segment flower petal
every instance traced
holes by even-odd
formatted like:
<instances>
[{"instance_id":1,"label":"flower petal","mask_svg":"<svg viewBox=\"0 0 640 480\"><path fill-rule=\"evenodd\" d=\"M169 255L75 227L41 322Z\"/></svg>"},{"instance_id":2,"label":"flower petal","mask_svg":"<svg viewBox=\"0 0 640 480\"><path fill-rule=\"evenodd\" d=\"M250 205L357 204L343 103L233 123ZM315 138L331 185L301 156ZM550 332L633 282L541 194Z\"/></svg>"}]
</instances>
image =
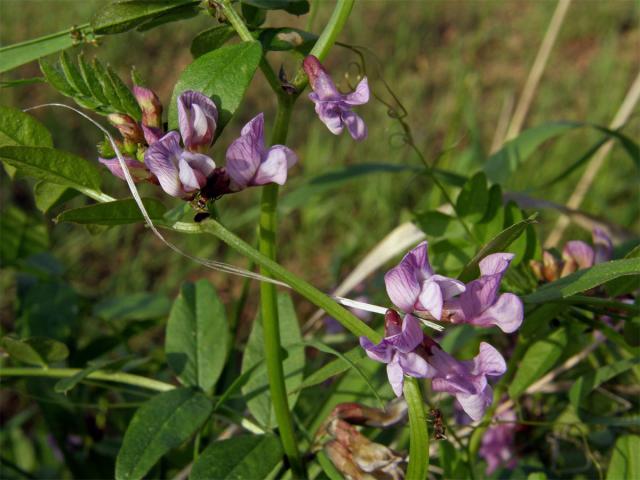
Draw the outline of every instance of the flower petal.
<instances>
[{"instance_id":1,"label":"flower petal","mask_svg":"<svg viewBox=\"0 0 640 480\"><path fill-rule=\"evenodd\" d=\"M145 154L145 164L149 169L157 178L163 190L170 195L176 197L181 197L185 194L180 184L179 175L177 164L182 150L179 143L180 139L178 132L172 131L167 134L148 148Z\"/></svg>"},{"instance_id":2,"label":"flower petal","mask_svg":"<svg viewBox=\"0 0 640 480\"><path fill-rule=\"evenodd\" d=\"M357 141L361 141L367 138L368 132L367 127L364 121L360 116L353 112L349 110L343 110L341 117L347 127L349 132L353 139Z\"/></svg>"},{"instance_id":3,"label":"flower petal","mask_svg":"<svg viewBox=\"0 0 640 480\"><path fill-rule=\"evenodd\" d=\"M215 163L211 158L203 154L184 151L181 155L179 162L179 177L185 191L189 192L203 188L207 182L207 178L212 174L215 169Z\"/></svg>"},{"instance_id":4,"label":"flower petal","mask_svg":"<svg viewBox=\"0 0 640 480\"><path fill-rule=\"evenodd\" d=\"M217 108L214 102L208 97L200 92L192 91L185 91L177 98L179 128L186 148L191 149L203 146L208 147L213 140L217 124L218 114Z\"/></svg>"},{"instance_id":5,"label":"flower petal","mask_svg":"<svg viewBox=\"0 0 640 480\"><path fill-rule=\"evenodd\" d=\"M401 264L388 271L385 275L385 284L387 293L393 304L406 313L410 313L414 310L414 306L420 292L420 286L415 277L414 272L405 266Z\"/></svg>"},{"instance_id":6,"label":"flower petal","mask_svg":"<svg viewBox=\"0 0 640 480\"><path fill-rule=\"evenodd\" d=\"M391 346L384 340L377 345L373 344L368 338L364 337L360 337L360 343L361 347L366 351L367 356L373 360L383 363L390 363L393 353Z\"/></svg>"},{"instance_id":7,"label":"flower petal","mask_svg":"<svg viewBox=\"0 0 640 480\"><path fill-rule=\"evenodd\" d=\"M258 168L254 178L251 183L253 185L262 185L270 183L276 183L282 186L286 181L288 168L297 162L297 157L292 150L285 146L279 145L275 145L268 150L265 158Z\"/></svg>"},{"instance_id":8,"label":"flower petal","mask_svg":"<svg viewBox=\"0 0 640 480\"><path fill-rule=\"evenodd\" d=\"M320 101L333 100L337 100L341 98L341 94L337 89L334 83L318 59L312 55L308 55L303 62L303 67L309 79L309 83Z\"/></svg>"},{"instance_id":9,"label":"flower petal","mask_svg":"<svg viewBox=\"0 0 640 480\"><path fill-rule=\"evenodd\" d=\"M336 102L321 102L316 104L315 110L321 120L334 135L338 135L343 131L344 125L341 113L341 110Z\"/></svg>"},{"instance_id":10,"label":"flower petal","mask_svg":"<svg viewBox=\"0 0 640 480\"><path fill-rule=\"evenodd\" d=\"M492 388L488 385L482 393L470 395L461 393L456 395L456 398L465 412L472 420L477 421L482 419L487 408L491 405L492 399Z\"/></svg>"},{"instance_id":11,"label":"flower petal","mask_svg":"<svg viewBox=\"0 0 640 480\"><path fill-rule=\"evenodd\" d=\"M256 174L261 162L263 148L263 115L261 113L243 127L241 137L235 140L228 148L226 154L226 167L230 177L240 189L244 188L250 184Z\"/></svg>"},{"instance_id":12,"label":"flower petal","mask_svg":"<svg viewBox=\"0 0 640 480\"><path fill-rule=\"evenodd\" d=\"M497 301L491 306L476 316L470 317L468 323L479 326L486 326L497 325L504 333L513 333L520 327L523 321L523 305L521 299L513 293L504 293L498 297Z\"/></svg>"},{"instance_id":13,"label":"flower petal","mask_svg":"<svg viewBox=\"0 0 640 480\"><path fill-rule=\"evenodd\" d=\"M440 275L434 274L431 278L431 280L435 281L439 286L442 292L443 299L447 300L462 293L466 290L465 284L461 281Z\"/></svg>"},{"instance_id":14,"label":"flower petal","mask_svg":"<svg viewBox=\"0 0 640 480\"><path fill-rule=\"evenodd\" d=\"M594 263L595 257L595 253L592 247L582 241L576 240L578 241L570 241L565 244L562 255L564 260L574 260L580 269L590 268Z\"/></svg>"},{"instance_id":15,"label":"flower petal","mask_svg":"<svg viewBox=\"0 0 640 480\"><path fill-rule=\"evenodd\" d=\"M404 318L401 333L393 336L393 346L399 351L403 353L412 352L422 342L424 335L419 322L413 315L407 314Z\"/></svg>"},{"instance_id":16,"label":"flower petal","mask_svg":"<svg viewBox=\"0 0 640 480\"><path fill-rule=\"evenodd\" d=\"M507 368L506 363L502 355L491 345L485 342L481 342L478 355L474 359L472 373L475 375L480 375L499 376L504 374Z\"/></svg>"},{"instance_id":17,"label":"flower petal","mask_svg":"<svg viewBox=\"0 0 640 480\"><path fill-rule=\"evenodd\" d=\"M437 282L436 283L431 277L423 282L416 307L418 310L425 311L431 314L435 319L439 320L442 316L443 302L443 298L442 291Z\"/></svg>"},{"instance_id":18,"label":"flower petal","mask_svg":"<svg viewBox=\"0 0 640 480\"><path fill-rule=\"evenodd\" d=\"M398 361L404 373L410 376L418 378L426 378L431 377L436 373L429 365L423 357L413 352L408 353L398 354Z\"/></svg>"},{"instance_id":19,"label":"flower petal","mask_svg":"<svg viewBox=\"0 0 640 480\"><path fill-rule=\"evenodd\" d=\"M134 181L140 181L149 178L151 175L143 163L129 157L125 156L124 160L129 169L131 175ZM98 158L99 162L107 167L113 175L121 179L125 180L125 176L123 170L117 157L110 159Z\"/></svg>"},{"instance_id":20,"label":"flower petal","mask_svg":"<svg viewBox=\"0 0 640 480\"><path fill-rule=\"evenodd\" d=\"M611 260L613 251L613 247L612 242L610 238L605 231L599 228L594 228L592 234L595 253L594 263L600 263L605 262Z\"/></svg>"},{"instance_id":21,"label":"flower petal","mask_svg":"<svg viewBox=\"0 0 640 480\"><path fill-rule=\"evenodd\" d=\"M343 101L349 105L359 105L366 104L369 100L370 96L370 92L367 77L364 77L358 84L355 91L351 93L347 94L343 96Z\"/></svg>"},{"instance_id":22,"label":"flower petal","mask_svg":"<svg viewBox=\"0 0 640 480\"><path fill-rule=\"evenodd\" d=\"M498 274L503 275L509 266L515 255L510 253L496 253L484 257L479 263L480 272L482 276Z\"/></svg>"},{"instance_id":23,"label":"flower petal","mask_svg":"<svg viewBox=\"0 0 640 480\"><path fill-rule=\"evenodd\" d=\"M397 397L401 397L403 393L403 384L404 376L402 368L395 359L387 365L387 371L388 379L392 389Z\"/></svg>"}]
</instances>

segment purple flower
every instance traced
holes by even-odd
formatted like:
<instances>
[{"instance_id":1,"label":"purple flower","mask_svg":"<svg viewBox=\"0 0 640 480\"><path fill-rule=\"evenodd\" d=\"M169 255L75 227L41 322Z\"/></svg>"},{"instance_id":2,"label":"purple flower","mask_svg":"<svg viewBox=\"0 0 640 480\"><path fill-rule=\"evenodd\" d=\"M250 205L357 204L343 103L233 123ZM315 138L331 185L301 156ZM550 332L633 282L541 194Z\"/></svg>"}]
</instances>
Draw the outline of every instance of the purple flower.
<instances>
[{"instance_id":1,"label":"purple flower","mask_svg":"<svg viewBox=\"0 0 640 480\"><path fill-rule=\"evenodd\" d=\"M486 475L491 475L500 465L504 464L507 468L512 469L516 467L517 463L517 459L515 455L515 435L517 427L516 420L516 415L513 409L508 409L495 418L506 423L500 423L490 426L486 431L483 436L479 453L487 462Z\"/></svg>"},{"instance_id":2,"label":"purple flower","mask_svg":"<svg viewBox=\"0 0 640 480\"><path fill-rule=\"evenodd\" d=\"M593 248L583 241L578 240L574 240L566 243L563 249L562 255L565 265L572 266L573 270L589 268L594 265L595 255Z\"/></svg>"},{"instance_id":3,"label":"purple flower","mask_svg":"<svg viewBox=\"0 0 640 480\"><path fill-rule=\"evenodd\" d=\"M145 164L125 155L124 159L127 166L134 181L137 182L145 180L152 180L154 177L152 173L146 168ZM107 167L113 175L125 181L124 173L120 165L118 158L104 159L106 158L99 158L98 161Z\"/></svg>"},{"instance_id":4,"label":"purple flower","mask_svg":"<svg viewBox=\"0 0 640 480\"><path fill-rule=\"evenodd\" d=\"M237 191L250 186L254 186L275 183L282 185L286 182L288 169L297 162L297 156L292 150L282 145L275 145L266 150L264 143L264 115L260 113L244 126L241 132L241 137L235 140L229 147L226 153L226 165L227 171L233 182L232 188Z\"/></svg>"},{"instance_id":5,"label":"purple flower","mask_svg":"<svg viewBox=\"0 0 640 480\"><path fill-rule=\"evenodd\" d=\"M506 333L511 333L517 330L522 323L524 314L522 300L512 293L499 294L499 289L502 278L514 255L507 253L498 253L487 256L479 262L481 277L466 285L466 289L460 296L445 302L446 317L453 323L466 323L486 327L493 325L497 326Z\"/></svg>"},{"instance_id":6,"label":"purple flower","mask_svg":"<svg viewBox=\"0 0 640 480\"><path fill-rule=\"evenodd\" d=\"M347 94L342 94L336 87L334 83L317 58L311 55L305 58L303 66L313 90L309 97L315 104L315 110L321 120L333 134L338 135L343 131L345 125L354 139L358 141L367 138L367 128L362 118L352 111L352 106L366 104L369 100L370 95L367 78L363 78L359 83L354 92Z\"/></svg>"},{"instance_id":7,"label":"purple flower","mask_svg":"<svg viewBox=\"0 0 640 480\"><path fill-rule=\"evenodd\" d=\"M432 389L437 392L445 392L454 395L467 415L476 421L481 419L487 407L491 404L493 395L492 389L487 380L487 376L500 376L506 372L506 364L504 358L496 349L486 342L481 342L479 354L473 360L465 361L458 361L439 347L434 341L427 339L424 343L427 354L427 361L435 372L432 379Z\"/></svg>"},{"instance_id":8,"label":"purple flower","mask_svg":"<svg viewBox=\"0 0 640 480\"><path fill-rule=\"evenodd\" d=\"M207 150L213 141L217 123L218 113L216 105L210 98L199 92L191 91L186 91L179 95L177 102L178 108L179 127L186 150L202 152Z\"/></svg>"},{"instance_id":9,"label":"purple flower","mask_svg":"<svg viewBox=\"0 0 640 480\"><path fill-rule=\"evenodd\" d=\"M424 336L418 321L414 316L407 314L402 322L398 313L389 309L385 315L385 337L379 344L375 345L365 337L360 337L360 344L370 358L376 361L387 364L387 373L389 381L394 392L399 397L403 395L403 379L405 374L414 377L431 377L434 373L427 363L415 350L421 343Z\"/></svg>"},{"instance_id":10,"label":"purple flower","mask_svg":"<svg viewBox=\"0 0 640 480\"><path fill-rule=\"evenodd\" d=\"M600 263L612 260L613 252L613 247L612 242L609 236L602 229L598 228L594 228L592 234L595 253L594 263Z\"/></svg>"},{"instance_id":11,"label":"purple flower","mask_svg":"<svg viewBox=\"0 0 640 480\"><path fill-rule=\"evenodd\" d=\"M142 125L147 127L160 129L162 126L162 105L158 97L152 90L136 85L133 88L133 93L142 111Z\"/></svg>"},{"instance_id":12,"label":"purple flower","mask_svg":"<svg viewBox=\"0 0 640 480\"><path fill-rule=\"evenodd\" d=\"M388 295L393 303L404 312L409 313L416 311L425 311L438 320L442 317L443 302L465 291L465 287L463 283L457 280L434 274L428 259L427 241L420 244L407 254L403 258L399 265L387 272L385 276L385 283Z\"/></svg>"},{"instance_id":13,"label":"purple flower","mask_svg":"<svg viewBox=\"0 0 640 480\"><path fill-rule=\"evenodd\" d=\"M191 193L204 187L207 182L207 178L214 172L215 164L211 158L203 154L183 150L180 146L180 136L177 132L173 131L168 133L149 147L145 154L145 162L150 171L155 174L163 190L170 195L176 197L187 197Z\"/></svg>"}]
</instances>

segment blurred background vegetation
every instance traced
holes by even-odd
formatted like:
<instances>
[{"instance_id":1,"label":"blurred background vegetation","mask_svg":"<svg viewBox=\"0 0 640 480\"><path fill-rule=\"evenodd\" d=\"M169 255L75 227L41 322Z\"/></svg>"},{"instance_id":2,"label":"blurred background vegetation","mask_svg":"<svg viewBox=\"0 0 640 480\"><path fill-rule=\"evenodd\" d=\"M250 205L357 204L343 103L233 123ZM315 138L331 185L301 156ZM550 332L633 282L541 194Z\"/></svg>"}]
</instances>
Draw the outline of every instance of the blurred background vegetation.
<instances>
[{"instance_id":1,"label":"blurred background vegetation","mask_svg":"<svg viewBox=\"0 0 640 480\"><path fill-rule=\"evenodd\" d=\"M556 5L550 1L359 1L340 40L347 44L367 46L380 62L383 76L406 109L416 144L427 160L449 170L466 173L479 169L487 157L503 111L517 100ZM407 170L360 176L330 191L305 197L302 208L289 209L281 220L280 259L286 266L324 290L332 288L366 252L397 224L424 208L438 204L439 198L427 178ZM605 2L578 0L571 5L525 123L525 128L559 120L576 120L608 126L638 71L638 3L624 0ZM50 249L76 292L88 302L134 292L152 291L173 297L183 279L209 278L227 300L237 298L242 281L202 269L169 251L141 226L94 231L67 224L53 225L51 214L45 218L34 208L29 181L12 182L2 173L2 209L18 207L46 227L50 236ZM296 107L289 143L301 158L281 194L285 195L313 178L356 164L420 165L419 158L397 139L401 129L382 103L374 101L360 110L369 127L369 140L358 144L346 136L333 137L315 117L311 102L303 97ZM110 63L126 79L132 66L166 104L179 73L192 60L189 45L195 35L216 23L205 14L143 33L131 32L101 39L98 46L82 45L85 55ZM560 203L566 202L582 170L547 189L544 182L567 167L600 138L596 131L582 128L542 146L504 188ZM105 2L93 0L1 1L1 45L23 41L86 22ZM638 171L619 146L615 146L584 202L582 209L638 232L639 222ZM91 159L98 157L94 146L101 139L98 131L79 117L58 109L33 112L52 130L56 146ZM275 101L259 72L242 108L213 149L213 158L222 164L226 147L238 134L240 127L258 111L264 111L268 120L273 117ZM258 190L221 199L218 206L222 219L248 240L254 237L254 211ZM22 108L50 101L70 102L45 84L2 89L2 103ZM335 48L326 63L344 90L355 83L358 57L348 48ZM321 0L316 15L297 18L283 13L270 13L266 26L293 26L318 32L331 11L332 2ZM10 330L18 307L14 271L2 271L2 325ZM190 253L245 263L211 239L183 238L177 240ZM3 75L3 80L40 76L36 63ZM128 196L125 184L109 177L104 190L116 197ZM556 212L542 211L540 230L543 234L554 224ZM624 132L637 139L639 121L635 113ZM372 92L389 99L381 81L373 76ZM566 237L587 238L589 233L572 226ZM382 291L379 279L367 287L373 299ZM161 190L143 186L146 195L162 196ZM255 312L255 296L251 296L247 319ZM282 59L271 53L272 64L279 68ZM312 307L300 304L301 318ZM155 339L151 336L144 350L151 350ZM295 65L286 63L285 68L291 74ZM368 54L369 69L376 60ZM77 198L74 207L88 200Z\"/></svg>"}]
</instances>

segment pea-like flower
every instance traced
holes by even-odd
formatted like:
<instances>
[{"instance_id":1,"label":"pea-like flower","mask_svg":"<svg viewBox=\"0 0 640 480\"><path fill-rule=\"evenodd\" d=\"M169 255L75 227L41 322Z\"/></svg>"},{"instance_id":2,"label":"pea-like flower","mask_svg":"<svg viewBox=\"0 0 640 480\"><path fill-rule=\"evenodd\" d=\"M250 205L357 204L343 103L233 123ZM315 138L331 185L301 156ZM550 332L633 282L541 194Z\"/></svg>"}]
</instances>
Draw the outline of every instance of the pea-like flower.
<instances>
[{"instance_id":1,"label":"pea-like flower","mask_svg":"<svg viewBox=\"0 0 640 480\"><path fill-rule=\"evenodd\" d=\"M479 451L480 456L484 458L487 463L487 467L485 472L487 476L491 475L500 465L504 465L509 469L514 469L517 465L518 461L515 450L515 436L518 426L516 422L517 417L515 411L510 408L498 415L495 419L504 423L492 424L484 433Z\"/></svg>"},{"instance_id":2,"label":"pea-like flower","mask_svg":"<svg viewBox=\"0 0 640 480\"><path fill-rule=\"evenodd\" d=\"M436 370L432 377L432 389L437 392L445 392L454 395L466 414L476 421L481 419L486 409L492 403L493 391L487 380L487 376L500 376L506 372L506 363L503 357L496 349L486 342L481 342L479 353L473 360L459 361L447 353L434 341L426 336L423 345L426 351L426 357L431 371Z\"/></svg>"},{"instance_id":3,"label":"pea-like flower","mask_svg":"<svg viewBox=\"0 0 640 480\"><path fill-rule=\"evenodd\" d=\"M511 293L499 294L500 283L514 255L507 253L498 253L487 256L479 262L481 277L466 285L466 289L459 296L446 301L444 307L446 319L454 323L465 323L485 327L496 325L506 333L511 333L517 330L522 323L524 314L522 302L519 297Z\"/></svg>"},{"instance_id":4,"label":"pea-like flower","mask_svg":"<svg viewBox=\"0 0 640 480\"><path fill-rule=\"evenodd\" d=\"M385 283L388 295L393 303L404 312L409 313L416 311L427 312L437 320L441 318L444 302L465 291L465 285L460 281L440 275L434 273L429 262L427 241L425 241L406 254L399 265L387 272L385 276Z\"/></svg>"},{"instance_id":5,"label":"pea-like flower","mask_svg":"<svg viewBox=\"0 0 640 480\"><path fill-rule=\"evenodd\" d=\"M180 133L173 131L168 133L148 148L145 154L145 163L149 169L157 178L163 190L171 196L184 198L205 186L208 178L215 170L215 163L211 158L203 154L183 150L180 145Z\"/></svg>"},{"instance_id":6,"label":"pea-like flower","mask_svg":"<svg viewBox=\"0 0 640 480\"><path fill-rule=\"evenodd\" d=\"M133 93L142 111L142 125L147 127L160 129L162 126L162 115L163 107L157 95L151 90L134 84Z\"/></svg>"},{"instance_id":7,"label":"pea-like flower","mask_svg":"<svg viewBox=\"0 0 640 480\"><path fill-rule=\"evenodd\" d=\"M368 357L376 361L387 364L387 373L390 384L396 396L400 397L403 392L403 382L405 374L414 377L431 377L435 372L420 355L415 352L416 348L422 343L424 336L418 320L410 314L406 314L403 321L394 310L388 310L385 316L385 337L379 344L375 345L365 337L360 337L360 344L365 350Z\"/></svg>"},{"instance_id":8,"label":"pea-like flower","mask_svg":"<svg viewBox=\"0 0 640 480\"><path fill-rule=\"evenodd\" d=\"M333 134L337 135L341 133L346 126L352 137L358 141L365 139L367 135L367 128L362 118L352 111L353 106L365 104L369 101L370 94L367 77L363 78L352 93L343 94L338 90L333 81L320 62L315 56L310 55L306 57L303 63L303 67L309 79L313 92L308 96L315 104L315 110L321 120Z\"/></svg>"},{"instance_id":9,"label":"pea-like flower","mask_svg":"<svg viewBox=\"0 0 640 480\"><path fill-rule=\"evenodd\" d=\"M185 91L177 99L179 127L181 133L185 148L190 151L203 152L209 148L213 142L217 124L218 116L217 108L214 102L208 97L200 92L192 91Z\"/></svg>"},{"instance_id":10,"label":"pea-like flower","mask_svg":"<svg viewBox=\"0 0 640 480\"><path fill-rule=\"evenodd\" d=\"M147 168L144 163L127 156L124 156L124 161L128 168L134 182L149 180L153 181L155 177ZM125 180L125 176L120 164L118 158L107 159L100 157L99 162L107 167L112 174L120 179Z\"/></svg>"},{"instance_id":11,"label":"pea-like flower","mask_svg":"<svg viewBox=\"0 0 640 480\"><path fill-rule=\"evenodd\" d=\"M275 183L282 185L286 182L288 169L292 167L297 161L297 156L292 150L283 145L275 145L267 149L264 140L264 116L261 112L243 127L240 138L236 139L229 147L226 153L226 169L232 181L231 188L236 191L241 190L249 186L264 185L270 183Z\"/></svg>"}]
</instances>

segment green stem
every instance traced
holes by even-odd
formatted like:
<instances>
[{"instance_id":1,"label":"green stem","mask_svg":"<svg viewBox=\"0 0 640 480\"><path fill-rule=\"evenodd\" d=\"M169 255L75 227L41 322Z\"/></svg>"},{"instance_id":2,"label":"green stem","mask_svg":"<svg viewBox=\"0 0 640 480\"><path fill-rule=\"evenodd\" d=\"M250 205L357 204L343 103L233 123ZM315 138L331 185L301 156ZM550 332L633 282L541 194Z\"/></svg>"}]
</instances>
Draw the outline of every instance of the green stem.
<instances>
[{"instance_id":1,"label":"green stem","mask_svg":"<svg viewBox=\"0 0 640 480\"><path fill-rule=\"evenodd\" d=\"M365 336L375 343L379 343L383 336L374 330L351 313L333 300L324 293L259 252L213 219L207 219L199 224L203 230L215 236L245 257L249 258L269 272L275 278L287 284L295 291L306 298L312 303L340 322L345 328L357 336Z\"/></svg>"},{"instance_id":2,"label":"green stem","mask_svg":"<svg viewBox=\"0 0 640 480\"><path fill-rule=\"evenodd\" d=\"M86 378L126 384L157 391L163 392L171 390L175 388L173 385L145 377L121 372L107 372L98 370L89 374ZM15 368L0 368L0 377L6 377L14 376L21 377L38 377L65 378L73 376L82 371L81 369L69 368L51 368L45 369L24 367L17 367Z\"/></svg>"},{"instance_id":3,"label":"green stem","mask_svg":"<svg viewBox=\"0 0 640 480\"><path fill-rule=\"evenodd\" d=\"M421 389L417 379L405 377L404 382L404 396L408 406L408 410L410 434L410 452L406 478L413 480L422 480L427 478L429 459L429 435L427 421Z\"/></svg>"},{"instance_id":4,"label":"green stem","mask_svg":"<svg viewBox=\"0 0 640 480\"><path fill-rule=\"evenodd\" d=\"M351 12L355 0L338 0L331 17L328 22L323 31L310 52L310 55L314 55L321 61L325 58L337 39L337 37L343 28ZM303 91L307 84L308 80L302 68L300 68L292 83L300 93Z\"/></svg>"},{"instance_id":5,"label":"green stem","mask_svg":"<svg viewBox=\"0 0 640 480\"><path fill-rule=\"evenodd\" d=\"M272 283L262 282L260 286L261 300L261 316L263 327L264 351L272 401L283 448L295 476L307 477L305 471L297 444L285 383L279 323L276 286ZM277 202L279 189L277 184L271 183L263 187L259 225L259 252L271 260L276 261ZM285 144L290 120L293 101L279 101L271 144ZM264 267L260 267L261 275L271 276L271 272Z\"/></svg>"}]
</instances>

